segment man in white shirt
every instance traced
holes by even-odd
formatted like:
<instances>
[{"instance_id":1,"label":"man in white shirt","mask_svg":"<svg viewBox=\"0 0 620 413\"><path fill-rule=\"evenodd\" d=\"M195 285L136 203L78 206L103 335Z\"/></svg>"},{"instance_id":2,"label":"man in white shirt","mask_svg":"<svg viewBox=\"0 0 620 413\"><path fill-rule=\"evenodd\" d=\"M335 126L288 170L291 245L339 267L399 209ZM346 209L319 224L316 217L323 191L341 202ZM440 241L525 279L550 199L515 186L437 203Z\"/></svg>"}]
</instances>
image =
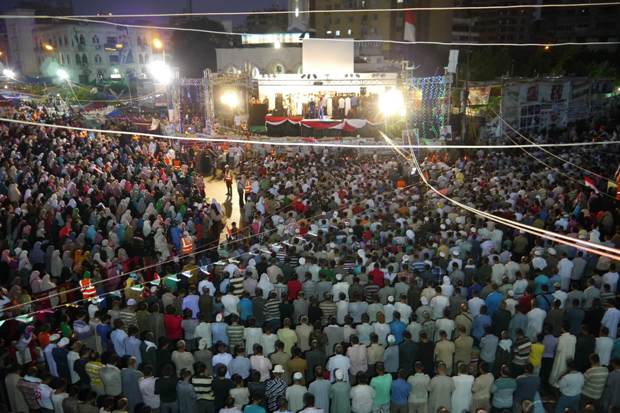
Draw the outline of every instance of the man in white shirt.
<instances>
[{"instance_id":1,"label":"man in white shirt","mask_svg":"<svg viewBox=\"0 0 620 413\"><path fill-rule=\"evenodd\" d=\"M475 291L473 292L473 296L472 298L468 300L468 304L469 312L471 313L472 317L477 317L480 313L480 309L484 304L485 306L485 301L479 297L479 292Z\"/></svg>"},{"instance_id":2,"label":"man in white shirt","mask_svg":"<svg viewBox=\"0 0 620 413\"><path fill-rule=\"evenodd\" d=\"M351 397L351 411L357 413L371 413L373 410L373 400L375 396L375 392L373 388L368 385L368 380L365 374L358 375L357 385L352 388L350 393Z\"/></svg>"},{"instance_id":3,"label":"man in white shirt","mask_svg":"<svg viewBox=\"0 0 620 413\"><path fill-rule=\"evenodd\" d=\"M450 302L448 297L442 295L440 287L437 287L437 295L431 299L430 303L431 311L431 316L434 321L442 317L444 313L444 309L449 306Z\"/></svg>"},{"instance_id":4,"label":"man in white shirt","mask_svg":"<svg viewBox=\"0 0 620 413\"><path fill-rule=\"evenodd\" d=\"M344 355L344 351L342 345L338 344L335 348L335 354L328 360L327 364L327 368L330 373L330 376L333 383L335 380L335 372L338 368L344 373L343 381L348 382L349 380L348 373L351 366L351 363L348 357Z\"/></svg>"},{"instance_id":5,"label":"man in white shirt","mask_svg":"<svg viewBox=\"0 0 620 413\"><path fill-rule=\"evenodd\" d=\"M412 308L407 303L407 297L408 296L404 295L400 297L400 302L398 302L394 305L395 311L398 311L401 315L401 319L404 323L408 324L410 320L412 312Z\"/></svg>"},{"instance_id":6,"label":"man in white shirt","mask_svg":"<svg viewBox=\"0 0 620 413\"><path fill-rule=\"evenodd\" d=\"M537 337L542 331L543 326L547 313L542 309L536 306L527 313L527 318L528 322L526 332L527 337L533 342L535 341Z\"/></svg>"},{"instance_id":7,"label":"man in white shirt","mask_svg":"<svg viewBox=\"0 0 620 413\"><path fill-rule=\"evenodd\" d=\"M556 406L556 412L564 412L568 407L572 411L579 411L581 394L584 384L584 377L582 373L576 370L574 360L567 360L567 372L558 380L558 386L561 395Z\"/></svg>"},{"instance_id":8,"label":"man in white shirt","mask_svg":"<svg viewBox=\"0 0 620 413\"><path fill-rule=\"evenodd\" d=\"M228 293L221 297L221 301L224 308L224 316L226 317L232 314L238 315L238 305L240 300L238 296L234 295L230 290Z\"/></svg>"},{"instance_id":9,"label":"man in white shirt","mask_svg":"<svg viewBox=\"0 0 620 413\"><path fill-rule=\"evenodd\" d=\"M619 273L616 270L616 268L615 263L611 263L610 266L610 270L602 276L603 285L608 283L611 287L611 291L615 293L617 290L617 286L619 277Z\"/></svg>"},{"instance_id":10,"label":"man in white shirt","mask_svg":"<svg viewBox=\"0 0 620 413\"><path fill-rule=\"evenodd\" d=\"M339 301L340 293L343 293L345 296L345 300L348 300L348 294L349 284L343 280L343 275L339 273L340 274L336 274L336 278L337 282L333 285L332 289L332 293L333 301L335 302Z\"/></svg>"},{"instance_id":11,"label":"man in white shirt","mask_svg":"<svg viewBox=\"0 0 620 413\"><path fill-rule=\"evenodd\" d=\"M198 291L199 291L201 295L208 294L212 296L214 296L216 291L216 289L214 285L211 281L206 278L202 280L201 280L198 285Z\"/></svg>"},{"instance_id":12,"label":"man in white shirt","mask_svg":"<svg viewBox=\"0 0 620 413\"><path fill-rule=\"evenodd\" d=\"M262 382L268 380L270 377L270 373L272 369L272 364L270 360L263 355L263 348L260 344L255 347L255 354L250 357L250 362L252 369L258 371L261 377L260 380Z\"/></svg>"},{"instance_id":13,"label":"man in white shirt","mask_svg":"<svg viewBox=\"0 0 620 413\"><path fill-rule=\"evenodd\" d=\"M596 338L595 343L595 352L599 357L600 365L605 367L609 365L614 344L614 340L609 337L609 331L607 327L602 327L600 333L599 337Z\"/></svg>"},{"instance_id":14,"label":"man in white shirt","mask_svg":"<svg viewBox=\"0 0 620 413\"><path fill-rule=\"evenodd\" d=\"M609 331L609 337L615 339L617 336L618 323L620 322L620 311L617 307L610 303L609 302L608 307L602 319L601 324L606 327ZM616 306L618 303L616 301Z\"/></svg>"},{"instance_id":15,"label":"man in white shirt","mask_svg":"<svg viewBox=\"0 0 620 413\"><path fill-rule=\"evenodd\" d=\"M157 378L153 376L153 367L147 364L142 370L144 376L140 379L138 383L143 402L152 409L159 409L160 405L160 396L157 394L155 394L155 383Z\"/></svg>"},{"instance_id":16,"label":"man in white shirt","mask_svg":"<svg viewBox=\"0 0 620 413\"><path fill-rule=\"evenodd\" d=\"M568 291L570 287L571 278L574 265L572 261L567 258L567 253L562 253L563 258L558 262L558 270L560 278L561 288L564 291Z\"/></svg>"}]
</instances>

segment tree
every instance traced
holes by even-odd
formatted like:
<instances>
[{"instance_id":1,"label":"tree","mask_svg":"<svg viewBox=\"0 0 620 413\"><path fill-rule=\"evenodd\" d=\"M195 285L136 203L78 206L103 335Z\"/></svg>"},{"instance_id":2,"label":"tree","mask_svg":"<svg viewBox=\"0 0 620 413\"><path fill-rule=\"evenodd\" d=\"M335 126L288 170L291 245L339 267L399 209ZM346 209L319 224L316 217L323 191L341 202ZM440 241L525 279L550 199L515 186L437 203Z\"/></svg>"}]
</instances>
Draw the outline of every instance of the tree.
<instances>
[{"instance_id":1,"label":"tree","mask_svg":"<svg viewBox=\"0 0 620 413\"><path fill-rule=\"evenodd\" d=\"M215 48L220 47L225 47L232 44L234 40L229 36L207 33L183 31L174 31L171 40L172 45L171 50L174 57L174 65L179 68L181 77L199 78L203 76L203 71L207 68L215 71L217 67ZM221 31L225 30L221 23L205 17L178 18L173 22L175 27Z\"/></svg>"}]
</instances>

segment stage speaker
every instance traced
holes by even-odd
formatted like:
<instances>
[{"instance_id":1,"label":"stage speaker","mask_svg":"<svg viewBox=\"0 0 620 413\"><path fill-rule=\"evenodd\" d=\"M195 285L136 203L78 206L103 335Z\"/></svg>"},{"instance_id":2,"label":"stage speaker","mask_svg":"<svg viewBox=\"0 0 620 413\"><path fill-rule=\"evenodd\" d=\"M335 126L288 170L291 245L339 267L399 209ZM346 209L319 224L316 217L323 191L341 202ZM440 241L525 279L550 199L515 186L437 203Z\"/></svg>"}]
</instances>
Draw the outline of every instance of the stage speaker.
<instances>
[{"instance_id":1,"label":"stage speaker","mask_svg":"<svg viewBox=\"0 0 620 413\"><path fill-rule=\"evenodd\" d=\"M249 112L249 126L264 126L265 122L265 117L268 112L268 104L254 104L250 105Z\"/></svg>"}]
</instances>

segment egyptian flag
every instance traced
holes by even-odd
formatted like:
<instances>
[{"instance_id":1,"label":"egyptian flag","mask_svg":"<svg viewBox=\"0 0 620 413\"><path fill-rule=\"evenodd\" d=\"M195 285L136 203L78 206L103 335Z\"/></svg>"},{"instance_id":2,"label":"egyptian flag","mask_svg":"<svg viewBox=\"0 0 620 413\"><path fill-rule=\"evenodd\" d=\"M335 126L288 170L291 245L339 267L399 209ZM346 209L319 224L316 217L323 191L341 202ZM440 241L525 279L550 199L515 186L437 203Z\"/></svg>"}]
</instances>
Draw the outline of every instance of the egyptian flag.
<instances>
[{"instance_id":1,"label":"egyptian flag","mask_svg":"<svg viewBox=\"0 0 620 413\"><path fill-rule=\"evenodd\" d=\"M594 180L592 178L588 177L584 177L584 184L585 186L590 188L596 192L597 194L599 191Z\"/></svg>"},{"instance_id":2,"label":"egyptian flag","mask_svg":"<svg viewBox=\"0 0 620 413\"><path fill-rule=\"evenodd\" d=\"M415 16L412 10L406 10L404 16L404 40L407 41L414 42L416 39Z\"/></svg>"}]
</instances>

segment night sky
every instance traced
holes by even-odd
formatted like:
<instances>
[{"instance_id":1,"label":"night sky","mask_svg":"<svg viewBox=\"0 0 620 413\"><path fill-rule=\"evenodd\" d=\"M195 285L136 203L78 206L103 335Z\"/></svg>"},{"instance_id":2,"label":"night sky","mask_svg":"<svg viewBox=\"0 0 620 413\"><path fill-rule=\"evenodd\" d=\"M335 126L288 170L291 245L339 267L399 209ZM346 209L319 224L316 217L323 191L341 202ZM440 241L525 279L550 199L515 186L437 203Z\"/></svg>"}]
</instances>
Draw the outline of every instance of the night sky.
<instances>
[{"instance_id":1,"label":"night sky","mask_svg":"<svg viewBox=\"0 0 620 413\"><path fill-rule=\"evenodd\" d=\"M178 12L186 11L189 1L185 0L84 0L73 0L74 10L75 14L113 13L155 13ZM198 12L237 11L254 10L268 8L274 5L286 8L287 0L193 0L193 11Z\"/></svg>"}]
</instances>

